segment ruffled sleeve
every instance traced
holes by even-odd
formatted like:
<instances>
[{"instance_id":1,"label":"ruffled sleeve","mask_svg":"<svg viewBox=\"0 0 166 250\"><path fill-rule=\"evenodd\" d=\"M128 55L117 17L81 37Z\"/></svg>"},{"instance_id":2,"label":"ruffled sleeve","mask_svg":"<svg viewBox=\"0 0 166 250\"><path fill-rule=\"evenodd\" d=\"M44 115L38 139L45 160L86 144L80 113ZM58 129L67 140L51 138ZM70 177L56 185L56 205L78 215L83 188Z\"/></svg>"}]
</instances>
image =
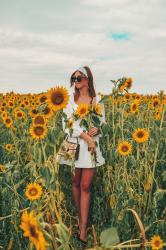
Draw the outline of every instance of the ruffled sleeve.
<instances>
[{"instance_id":1,"label":"ruffled sleeve","mask_svg":"<svg viewBox=\"0 0 166 250\"><path fill-rule=\"evenodd\" d=\"M74 109L73 99L71 95L73 94L70 94L69 102L68 103L66 107L66 108L63 109L63 112L67 115L67 119L71 118L72 114L75 110ZM80 127L79 123L81 122L78 120L75 121L73 118L73 125L72 129L73 129L72 137L79 137L80 135L83 131L84 130ZM63 118L62 122L63 126L63 130L65 130L65 132L69 134L69 128L65 128L65 123Z\"/></svg>"}]
</instances>

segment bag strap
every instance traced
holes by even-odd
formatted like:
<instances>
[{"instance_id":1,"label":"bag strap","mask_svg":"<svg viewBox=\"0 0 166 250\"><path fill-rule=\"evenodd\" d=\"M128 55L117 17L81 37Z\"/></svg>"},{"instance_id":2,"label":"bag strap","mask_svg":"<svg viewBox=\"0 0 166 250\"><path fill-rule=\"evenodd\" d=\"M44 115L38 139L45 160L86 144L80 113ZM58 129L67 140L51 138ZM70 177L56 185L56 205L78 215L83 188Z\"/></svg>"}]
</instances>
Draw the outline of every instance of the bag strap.
<instances>
[{"instance_id":1,"label":"bag strap","mask_svg":"<svg viewBox=\"0 0 166 250\"><path fill-rule=\"evenodd\" d=\"M69 134L67 134L64 140L67 140L69 136ZM77 145L78 143L78 137L76 137L77 139Z\"/></svg>"}]
</instances>

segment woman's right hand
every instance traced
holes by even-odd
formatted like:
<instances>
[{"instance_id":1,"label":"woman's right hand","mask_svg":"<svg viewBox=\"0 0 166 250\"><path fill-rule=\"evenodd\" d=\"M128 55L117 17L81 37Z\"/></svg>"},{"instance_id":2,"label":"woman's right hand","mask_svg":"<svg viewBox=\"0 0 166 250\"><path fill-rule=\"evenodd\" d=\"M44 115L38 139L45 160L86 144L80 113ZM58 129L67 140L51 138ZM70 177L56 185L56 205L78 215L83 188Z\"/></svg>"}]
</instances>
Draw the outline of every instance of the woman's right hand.
<instances>
[{"instance_id":1,"label":"woman's right hand","mask_svg":"<svg viewBox=\"0 0 166 250\"><path fill-rule=\"evenodd\" d=\"M95 151L96 153L96 145L92 138L90 137L88 141L87 140L88 146L88 151L92 151L91 152L92 155Z\"/></svg>"}]
</instances>

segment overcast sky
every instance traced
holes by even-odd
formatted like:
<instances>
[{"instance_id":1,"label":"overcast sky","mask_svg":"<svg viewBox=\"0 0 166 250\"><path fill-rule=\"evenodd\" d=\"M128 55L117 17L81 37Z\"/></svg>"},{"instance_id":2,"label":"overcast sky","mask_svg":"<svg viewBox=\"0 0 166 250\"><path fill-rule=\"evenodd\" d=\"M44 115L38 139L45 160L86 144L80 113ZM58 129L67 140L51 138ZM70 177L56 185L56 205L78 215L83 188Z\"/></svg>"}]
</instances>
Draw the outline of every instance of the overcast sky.
<instances>
[{"instance_id":1,"label":"overcast sky","mask_svg":"<svg viewBox=\"0 0 166 250\"><path fill-rule=\"evenodd\" d=\"M117 79L124 76L129 76L133 78L133 86L130 92L135 92L145 94L156 93L161 90L165 90L166 68L166 0L67 0L0 0L0 92L7 92L12 91L23 93L31 92L38 93L59 85L69 88L69 82L70 76L78 67L87 65L91 68L94 78L96 90L106 94L111 93L112 86L111 79Z\"/></svg>"}]
</instances>

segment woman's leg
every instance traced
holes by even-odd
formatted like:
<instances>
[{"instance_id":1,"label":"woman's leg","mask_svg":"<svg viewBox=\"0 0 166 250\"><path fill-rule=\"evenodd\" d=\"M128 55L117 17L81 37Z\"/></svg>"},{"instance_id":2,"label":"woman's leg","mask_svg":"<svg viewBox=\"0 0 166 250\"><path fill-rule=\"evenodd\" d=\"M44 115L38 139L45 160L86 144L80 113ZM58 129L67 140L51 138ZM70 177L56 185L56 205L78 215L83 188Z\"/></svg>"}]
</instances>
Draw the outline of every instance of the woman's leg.
<instances>
[{"instance_id":1,"label":"woman's leg","mask_svg":"<svg viewBox=\"0 0 166 250\"><path fill-rule=\"evenodd\" d=\"M96 168L83 168L82 171L81 181L80 185L81 189L81 198L80 202L81 216L81 227L80 238L86 241L86 230L88 218L88 214L90 203L90 196L91 192L90 192L92 181L96 171Z\"/></svg>"},{"instance_id":2,"label":"woman's leg","mask_svg":"<svg viewBox=\"0 0 166 250\"><path fill-rule=\"evenodd\" d=\"M81 220L80 205L80 198L81 196L80 185L82 170L82 168L75 168L75 175L72 174L72 192L73 198L75 202L78 213L79 221L79 227L81 224Z\"/></svg>"}]
</instances>

